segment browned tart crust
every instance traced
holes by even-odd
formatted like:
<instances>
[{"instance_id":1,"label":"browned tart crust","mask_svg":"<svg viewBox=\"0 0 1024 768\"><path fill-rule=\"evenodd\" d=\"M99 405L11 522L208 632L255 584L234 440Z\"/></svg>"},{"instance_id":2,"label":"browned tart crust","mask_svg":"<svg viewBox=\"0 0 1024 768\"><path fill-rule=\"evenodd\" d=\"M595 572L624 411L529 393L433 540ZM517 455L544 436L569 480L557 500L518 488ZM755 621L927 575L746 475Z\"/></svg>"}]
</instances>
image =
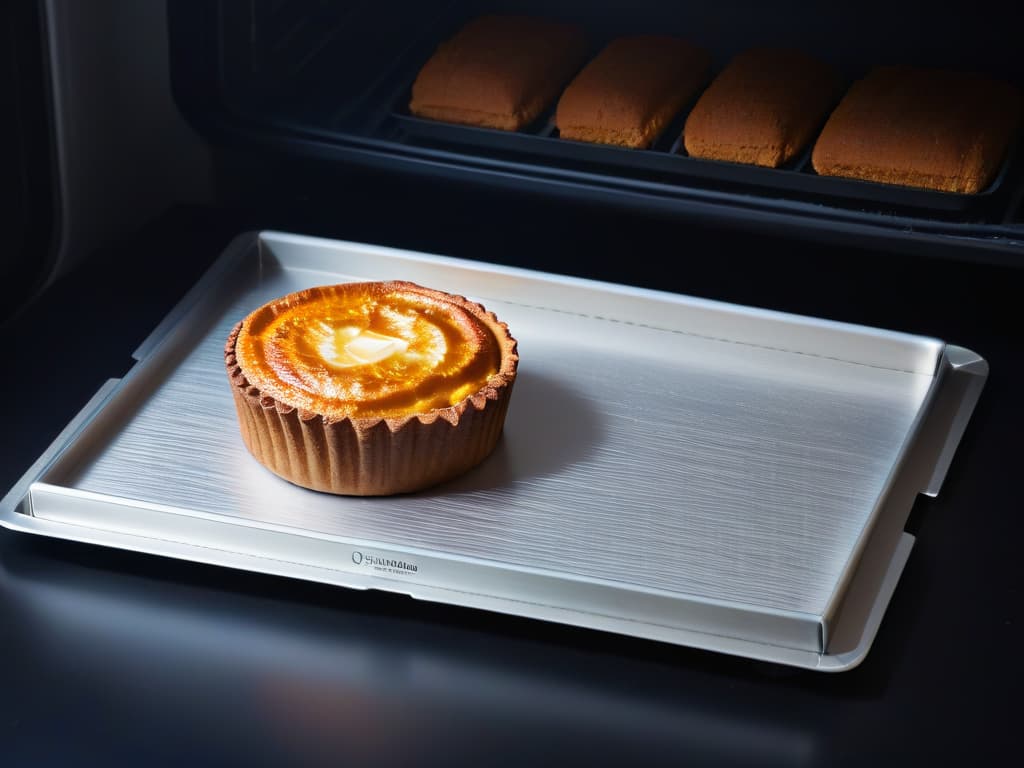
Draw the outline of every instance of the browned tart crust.
<instances>
[{"instance_id":1,"label":"browned tart crust","mask_svg":"<svg viewBox=\"0 0 1024 768\"><path fill-rule=\"evenodd\" d=\"M586 40L582 27L537 18L493 15L478 18L465 25L451 38L441 44L420 71L413 85L409 109L412 114L435 120L515 131L532 122L552 103L566 83L582 64L586 53Z\"/></svg>"},{"instance_id":2,"label":"browned tart crust","mask_svg":"<svg viewBox=\"0 0 1024 768\"><path fill-rule=\"evenodd\" d=\"M817 173L956 193L975 194L987 188L1000 170L1019 124L1021 112L1021 93L1015 86L974 74L900 66L878 67L852 86L828 120L815 145L811 160Z\"/></svg>"},{"instance_id":3,"label":"browned tart crust","mask_svg":"<svg viewBox=\"0 0 1024 768\"><path fill-rule=\"evenodd\" d=\"M684 146L689 156L777 168L789 162L811 142L840 93L840 79L828 64L796 50L757 48L740 53L719 73L688 115L684 131Z\"/></svg>"},{"instance_id":4,"label":"browned tart crust","mask_svg":"<svg viewBox=\"0 0 1024 768\"><path fill-rule=\"evenodd\" d=\"M556 112L556 125L562 138L634 148L647 148L706 82L710 71L711 58L708 52L683 40L664 36L645 35L614 39L576 76L561 96Z\"/></svg>"},{"instance_id":5,"label":"browned tart crust","mask_svg":"<svg viewBox=\"0 0 1024 768\"><path fill-rule=\"evenodd\" d=\"M303 487L331 493L362 496L396 494L420 490L462 474L488 457L500 438L518 366L517 343L504 323L480 305L458 296L403 281L385 281L321 286L289 294L263 305L234 326L225 345L225 364L244 442L256 460L281 477Z\"/></svg>"}]
</instances>

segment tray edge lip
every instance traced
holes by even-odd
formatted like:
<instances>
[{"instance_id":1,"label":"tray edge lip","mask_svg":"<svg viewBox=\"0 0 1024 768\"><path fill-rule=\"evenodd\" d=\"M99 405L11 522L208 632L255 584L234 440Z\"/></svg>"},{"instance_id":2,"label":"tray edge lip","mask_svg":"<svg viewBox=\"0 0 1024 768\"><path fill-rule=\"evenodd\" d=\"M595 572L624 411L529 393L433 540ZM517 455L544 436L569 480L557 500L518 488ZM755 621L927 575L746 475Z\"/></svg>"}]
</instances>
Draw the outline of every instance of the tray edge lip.
<instances>
[{"instance_id":1,"label":"tray edge lip","mask_svg":"<svg viewBox=\"0 0 1024 768\"><path fill-rule=\"evenodd\" d=\"M196 520L200 526L219 525L286 539L306 539L332 547L360 550L387 557L407 558L422 565L476 569L520 579L536 579L563 583L576 590L594 590L689 605L693 611L701 608L723 611L728 615L753 617L765 622L786 622L792 632L798 627L817 630L820 648L820 617L818 613L756 605L610 580L509 563L386 542L325 533L278 524L240 520L233 516L188 509L152 502L135 502L101 493L55 485L46 481L45 475L30 485L26 500L28 509L34 508L33 495L37 493L44 499L64 498L70 502L133 510L152 516L169 516L179 520ZM78 520L63 519L33 512L24 525L60 526L90 532L90 540L102 544L105 539L137 539L206 552L221 552L228 568L232 558L254 559L260 562L275 563L281 568L296 564L323 572L337 573L358 581L368 578L396 585L396 590L408 594L406 587L418 590L438 590L455 594L476 594L490 599L539 605L551 610L584 613L609 620L668 627L673 631L725 637L741 642L759 641L699 629L672 627L641 618L606 614L523 598L479 593L452 583L433 583L364 574L345 567L333 568L310 561L258 554L213 543L183 540L180 533L169 532L165 536L121 530L110 524L92 526ZM765 641L766 645L804 652L814 652L809 649ZM163 551L157 546L153 551L159 554Z\"/></svg>"},{"instance_id":2,"label":"tray edge lip","mask_svg":"<svg viewBox=\"0 0 1024 768\"><path fill-rule=\"evenodd\" d=\"M362 242L298 234L285 231L268 229L252 231L242 236L255 236L261 252L277 243L289 246L300 245L351 250L419 263L454 267L468 272L493 274L521 279L529 279L586 291L597 291L634 299L649 299L660 303L805 327L812 326L830 332L890 341L909 346L927 348L929 364L907 372L933 377L941 361L942 352L948 342L938 337L895 330L874 326L742 304L677 292L594 279L536 269L522 268L488 261ZM855 364L865 364L854 360L833 358L840 361ZM809 354L801 351L780 348L780 351Z\"/></svg>"},{"instance_id":3,"label":"tray edge lip","mask_svg":"<svg viewBox=\"0 0 1024 768\"><path fill-rule=\"evenodd\" d=\"M864 561L873 549L884 543L873 541L873 537L883 521L900 510L892 511L891 506L902 508L902 504L891 500L892 495L909 494L910 499L899 527L902 535L909 535L903 529L914 502L919 495L937 496L935 473L941 469L944 475L987 380L989 363L980 355L969 348L944 343L935 376L901 447L891 471L879 493L878 499L856 542L836 588L825 604L821 617L824 649L828 648L831 630L841 624L847 596L855 590L858 578L863 578ZM950 378L959 374L971 378L975 389L967 388L955 404L957 409L963 422L958 430L955 423L946 431L941 445L933 446L920 466L910 467L911 463L920 452L923 435L931 420L936 419L943 388L952 386ZM899 535L894 545L899 546Z\"/></svg>"},{"instance_id":4,"label":"tray edge lip","mask_svg":"<svg viewBox=\"0 0 1024 768\"><path fill-rule=\"evenodd\" d=\"M488 610L531 621L546 621L692 649L719 653L814 671L835 673L853 669L866 659L914 542L914 536L902 533L879 590L875 595L858 646L842 654L829 654L688 629L674 628L634 619L607 617L589 612L521 601L441 587L416 585L415 592L401 588L389 589L387 584L342 584L328 578L317 578L308 572L327 574L333 571L306 564L298 564L307 574L288 573L288 568L262 565L276 561L254 555L223 550L212 550L181 542L164 542L163 548L149 543L161 541L151 537L95 529L33 517L14 510L12 515L22 518L20 522L0 519L0 524L12 531L96 546L125 550L200 564L328 584L337 588L394 592L420 600L473 609ZM509 608L513 605L531 605L535 610L526 612ZM628 632L623 626L646 628L644 632ZM567 620L579 616L592 618L585 622ZM462 596L455 600L449 599L453 595Z\"/></svg>"},{"instance_id":5,"label":"tray edge lip","mask_svg":"<svg viewBox=\"0 0 1024 768\"><path fill-rule=\"evenodd\" d=\"M132 353L132 357L138 364L151 354L195 308L209 292L228 277L232 269L247 257L252 255L252 249L259 249L262 242L258 230L245 230L234 236L228 244L150 332L138 345Z\"/></svg>"},{"instance_id":6,"label":"tray edge lip","mask_svg":"<svg viewBox=\"0 0 1024 768\"><path fill-rule=\"evenodd\" d=\"M18 511L27 498L32 484L45 475L48 469L59 460L65 449L72 444L77 436L112 397L118 389L122 379L110 378L103 383L7 492L0 499L0 525L11 530L26 530L21 519L27 515Z\"/></svg>"}]
</instances>

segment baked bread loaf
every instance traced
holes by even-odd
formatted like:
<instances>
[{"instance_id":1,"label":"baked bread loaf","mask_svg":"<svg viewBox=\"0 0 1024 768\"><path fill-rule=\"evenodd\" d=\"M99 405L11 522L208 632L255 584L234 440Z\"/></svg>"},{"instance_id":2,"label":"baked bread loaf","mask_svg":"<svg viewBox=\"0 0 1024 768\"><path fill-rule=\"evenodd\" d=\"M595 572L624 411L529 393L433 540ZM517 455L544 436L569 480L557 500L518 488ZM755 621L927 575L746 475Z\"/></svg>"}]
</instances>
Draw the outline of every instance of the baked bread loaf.
<instances>
[{"instance_id":1,"label":"baked bread loaf","mask_svg":"<svg viewBox=\"0 0 1024 768\"><path fill-rule=\"evenodd\" d=\"M468 23L451 38L441 44L420 71L413 85L409 109L412 114L435 120L516 131L533 122L554 100L583 63L586 53L585 33L579 26L523 16L484 16Z\"/></svg>"},{"instance_id":2,"label":"baked bread loaf","mask_svg":"<svg viewBox=\"0 0 1024 768\"><path fill-rule=\"evenodd\" d=\"M811 158L816 173L956 193L974 194L988 188L1003 164L1021 116L1021 92L1010 84L973 74L902 66L877 67L852 86L829 118L816 143Z\"/></svg>"},{"instance_id":3,"label":"baked bread loaf","mask_svg":"<svg viewBox=\"0 0 1024 768\"><path fill-rule=\"evenodd\" d=\"M421 490L467 471L489 455L501 435L518 363L517 344L505 325L483 307L462 297L402 281L352 283L311 288L281 297L258 308L233 327L225 348L225 360L243 440L255 459L282 478L311 489L347 495L384 495Z\"/></svg>"},{"instance_id":4,"label":"baked bread loaf","mask_svg":"<svg viewBox=\"0 0 1024 768\"><path fill-rule=\"evenodd\" d=\"M799 51L783 49L756 48L740 53L719 73L688 115L683 134L684 146L689 156L776 168L789 162L810 144L840 94L840 78L829 65Z\"/></svg>"},{"instance_id":5,"label":"baked bread loaf","mask_svg":"<svg viewBox=\"0 0 1024 768\"><path fill-rule=\"evenodd\" d=\"M706 83L710 72L711 58L708 52L683 40L663 36L647 35L620 38L612 41L573 79L560 98L556 112L556 125L562 138L634 148L649 147L667 125Z\"/></svg>"}]
</instances>

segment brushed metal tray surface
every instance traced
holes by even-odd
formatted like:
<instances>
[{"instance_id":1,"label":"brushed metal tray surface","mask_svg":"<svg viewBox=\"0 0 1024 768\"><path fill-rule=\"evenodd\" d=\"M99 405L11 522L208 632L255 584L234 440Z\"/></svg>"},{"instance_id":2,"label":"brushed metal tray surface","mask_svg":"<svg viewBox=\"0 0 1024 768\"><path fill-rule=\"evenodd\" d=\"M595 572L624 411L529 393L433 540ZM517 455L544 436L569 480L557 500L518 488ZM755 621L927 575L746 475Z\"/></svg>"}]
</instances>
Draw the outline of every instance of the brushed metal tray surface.
<instances>
[{"instance_id":1,"label":"brushed metal tray surface","mask_svg":"<svg viewBox=\"0 0 1024 768\"><path fill-rule=\"evenodd\" d=\"M478 262L281 233L242 234L135 354L138 362L123 380L110 382L2 502L0 522L15 529L360 588L386 589L418 597L606 630L822 670L850 669L865 656L913 541L902 529L917 494L936 494L988 372L976 353L933 339ZM223 343L236 320L273 297L313 285L392 277L411 280L476 299L507 322L520 343L521 364L501 443L486 463L460 478L422 493L382 498L338 497L289 485L257 464L242 444L222 359Z\"/></svg>"}]
</instances>

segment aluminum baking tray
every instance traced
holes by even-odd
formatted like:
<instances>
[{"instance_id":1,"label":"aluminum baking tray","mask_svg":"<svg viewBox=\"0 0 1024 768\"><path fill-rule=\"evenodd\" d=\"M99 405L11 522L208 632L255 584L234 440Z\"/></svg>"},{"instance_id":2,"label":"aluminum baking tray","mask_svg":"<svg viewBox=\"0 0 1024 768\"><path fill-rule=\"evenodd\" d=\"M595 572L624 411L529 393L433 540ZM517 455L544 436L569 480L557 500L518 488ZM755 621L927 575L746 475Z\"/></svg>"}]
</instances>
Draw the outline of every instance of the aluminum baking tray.
<instances>
[{"instance_id":1,"label":"aluminum baking tray","mask_svg":"<svg viewBox=\"0 0 1024 768\"><path fill-rule=\"evenodd\" d=\"M867 654L913 542L904 524L918 493L936 494L988 374L980 356L940 340L479 262L282 233L241 234L135 353L137 362L123 379L109 381L0 503L0 523L11 529L356 588L386 590L424 599L586 627L818 670L849 670ZM279 295L317 284L396 277L470 296L506 320L520 344L521 363L503 437L493 456L461 478L416 494L375 498L338 497L292 486L255 463L242 444L221 355L230 326L252 309Z\"/></svg>"}]
</instances>

